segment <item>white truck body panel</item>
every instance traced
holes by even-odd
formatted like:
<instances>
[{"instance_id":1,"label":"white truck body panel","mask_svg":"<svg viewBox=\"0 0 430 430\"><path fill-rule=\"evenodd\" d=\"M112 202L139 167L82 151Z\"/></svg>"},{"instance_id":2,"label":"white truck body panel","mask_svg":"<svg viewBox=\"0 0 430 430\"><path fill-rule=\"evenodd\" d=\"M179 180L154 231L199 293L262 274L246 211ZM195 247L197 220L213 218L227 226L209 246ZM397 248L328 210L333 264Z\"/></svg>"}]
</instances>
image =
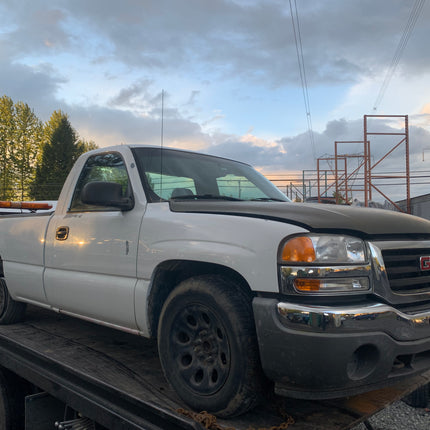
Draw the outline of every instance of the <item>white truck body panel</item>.
<instances>
[{"instance_id":1,"label":"white truck body panel","mask_svg":"<svg viewBox=\"0 0 430 430\"><path fill-rule=\"evenodd\" d=\"M278 291L277 264L277 254L280 240L292 234L307 232L303 228L274 221L225 215L178 213L171 212L167 203L148 206L141 234L141 242L138 264L138 278L150 279L154 269L163 261L174 260L181 260L198 261L216 264L220 264L233 269L246 279L252 290L274 292Z\"/></svg>"},{"instance_id":2,"label":"white truck body panel","mask_svg":"<svg viewBox=\"0 0 430 430\"><path fill-rule=\"evenodd\" d=\"M5 275L8 279L8 286L11 296L15 299L32 301L46 305L46 298L43 285L44 259L45 233L51 216L31 215L17 218L12 216L8 216L2 219L2 233L0 236L0 249L8 251L2 255Z\"/></svg>"}]
</instances>

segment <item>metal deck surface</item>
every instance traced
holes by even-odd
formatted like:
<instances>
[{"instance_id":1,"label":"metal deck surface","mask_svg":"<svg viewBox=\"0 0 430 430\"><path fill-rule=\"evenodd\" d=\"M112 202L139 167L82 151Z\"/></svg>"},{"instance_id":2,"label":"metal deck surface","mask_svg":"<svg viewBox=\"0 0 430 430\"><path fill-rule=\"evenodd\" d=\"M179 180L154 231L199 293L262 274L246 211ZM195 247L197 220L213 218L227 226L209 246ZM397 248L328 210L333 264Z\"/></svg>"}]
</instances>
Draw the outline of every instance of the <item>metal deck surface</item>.
<instances>
[{"instance_id":1,"label":"metal deck surface","mask_svg":"<svg viewBox=\"0 0 430 430\"><path fill-rule=\"evenodd\" d=\"M28 379L46 391L67 402L87 416L98 420L102 425L125 429L200 429L201 425L177 412L179 408L188 409L166 382L159 362L156 342L112 329L45 310L29 306L24 323L0 327L0 364ZM403 383L373 392L333 401L310 401L290 399L269 395L266 402L253 411L240 417L228 420L217 419L218 425L239 430L245 430L251 427L268 428L280 425L288 415L296 422L288 428L295 429L347 429L362 421L430 380L430 371Z\"/></svg>"}]
</instances>

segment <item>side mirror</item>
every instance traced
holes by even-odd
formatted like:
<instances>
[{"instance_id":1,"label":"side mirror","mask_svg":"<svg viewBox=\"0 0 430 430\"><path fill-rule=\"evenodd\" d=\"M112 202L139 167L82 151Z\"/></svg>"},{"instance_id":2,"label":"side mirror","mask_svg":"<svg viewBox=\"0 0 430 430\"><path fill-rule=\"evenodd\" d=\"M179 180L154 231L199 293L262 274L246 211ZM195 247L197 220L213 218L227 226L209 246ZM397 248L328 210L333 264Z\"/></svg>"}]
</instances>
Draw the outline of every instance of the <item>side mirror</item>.
<instances>
[{"instance_id":1,"label":"side mirror","mask_svg":"<svg viewBox=\"0 0 430 430\"><path fill-rule=\"evenodd\" d=\"M122 185L117 183L112 182L94 181L86 184L81 191L81 201L85 204L107 207L116 207L123 211L131 210L134 206L134 202L132 198L122 196Z\"/></svg>"}]
</instances>

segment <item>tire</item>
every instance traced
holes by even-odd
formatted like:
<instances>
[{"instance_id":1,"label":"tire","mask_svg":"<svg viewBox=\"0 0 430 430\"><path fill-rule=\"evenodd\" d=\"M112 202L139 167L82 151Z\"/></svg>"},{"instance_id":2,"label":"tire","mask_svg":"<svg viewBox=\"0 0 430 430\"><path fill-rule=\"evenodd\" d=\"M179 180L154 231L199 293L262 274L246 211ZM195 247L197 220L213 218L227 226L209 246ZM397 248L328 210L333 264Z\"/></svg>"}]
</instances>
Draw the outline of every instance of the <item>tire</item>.
<instances>
[{"instance_id":1,"label":"tire","mask_svg":"<svg viewBox=\"0 0 430 430\"><path fill-rule=\"evenodd\" d=\"M403 401L407 404L415 408L423 408L427 407L429 400L430 384L427 384L420 387L414 391L403 398Z\"/></svg>"},{"instance_id":2,"label":"tire","mask_svg":"<svg viewBox=\"0 0 430 430\"><path fill-rule=\"evenodd\" d=\"M24 317L26 307L25 303L18 302L12 299L10 295L5 282L3 278L0 278L0 324L4 325L8 324L12 324L21 321Z\"/></svg>"},{"instance_id":3,"label":"tire","mask_svg":"<svg viewBox=\"0 0 430 430\"><path fill-rule=\"evenodd\" d=\"M251 409L260 401L263 390L264 378L261 370L252 309L251 297L233 283L222 277L213 275L203 275L185 280L169 295L162 309L158 331L158 344L160 359L165 376L182 400L197 411L207 411L221 417L237 416Z\"/></svg>"}]
</instances>

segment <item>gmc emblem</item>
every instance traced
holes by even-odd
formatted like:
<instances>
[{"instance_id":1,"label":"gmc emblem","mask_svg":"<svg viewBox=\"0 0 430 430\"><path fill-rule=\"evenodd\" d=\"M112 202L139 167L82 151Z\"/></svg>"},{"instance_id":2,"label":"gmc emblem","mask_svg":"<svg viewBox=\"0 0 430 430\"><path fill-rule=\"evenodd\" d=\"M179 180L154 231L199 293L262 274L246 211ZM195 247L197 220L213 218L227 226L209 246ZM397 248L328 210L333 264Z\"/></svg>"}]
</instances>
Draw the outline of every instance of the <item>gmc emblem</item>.
<instances>
[{"instance_id":1,"label":"gmc emblem","mask_svg":"<svg viewBox=\"0 0 430 430\"><path fill-rule=\"evenodd\" d=\"M420 258L420 267L421 271L425 271L430 270L430 256L423 256L421 257Z\"/></svg>"}]
</instances>

